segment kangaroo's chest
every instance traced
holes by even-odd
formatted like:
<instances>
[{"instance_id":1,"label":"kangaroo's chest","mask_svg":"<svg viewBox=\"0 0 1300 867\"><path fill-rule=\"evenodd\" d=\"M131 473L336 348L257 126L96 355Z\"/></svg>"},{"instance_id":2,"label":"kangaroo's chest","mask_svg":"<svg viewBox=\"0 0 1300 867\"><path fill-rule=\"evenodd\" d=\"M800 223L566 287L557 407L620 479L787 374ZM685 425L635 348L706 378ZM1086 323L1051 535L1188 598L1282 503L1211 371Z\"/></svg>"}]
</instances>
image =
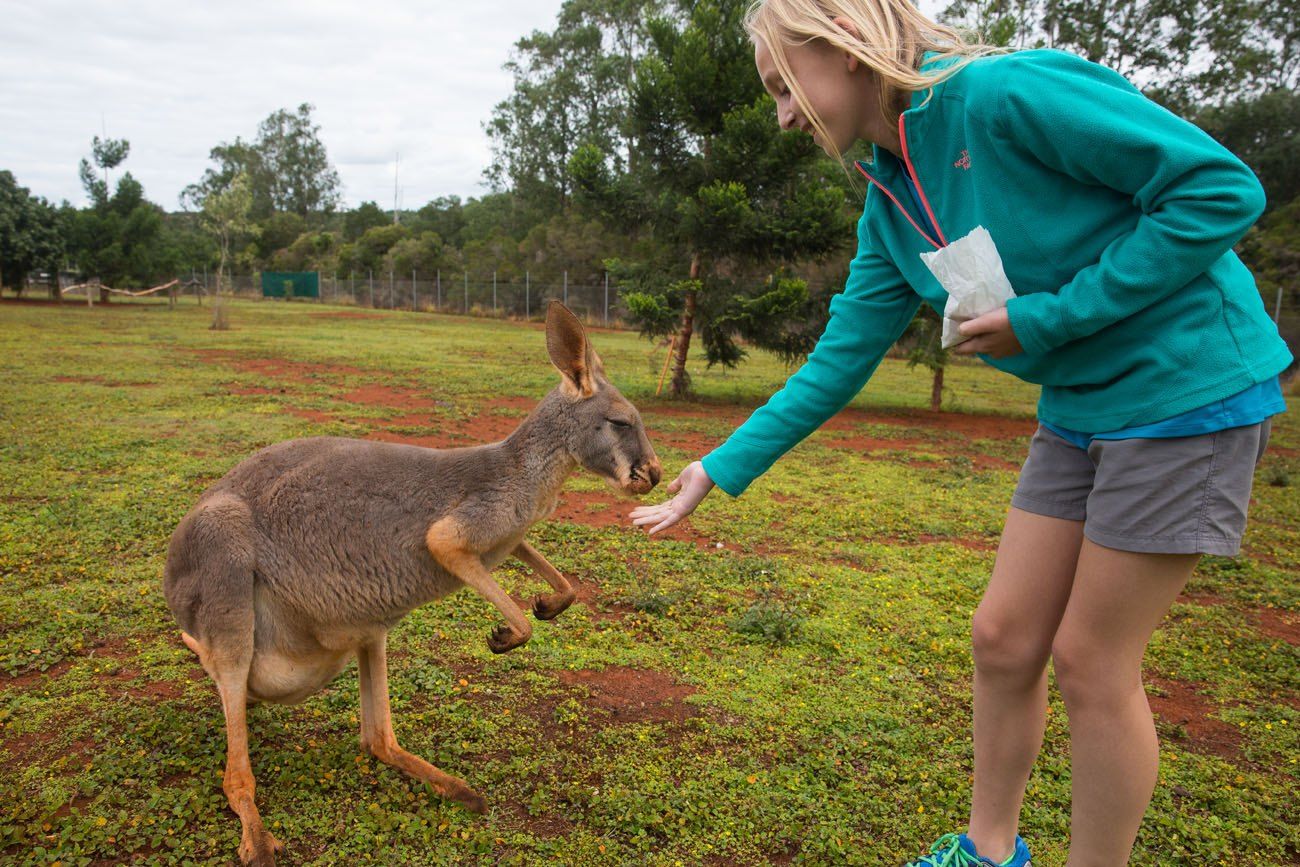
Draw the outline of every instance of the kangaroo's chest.
<instances>
[{"instance_id":1,"label":"kangaroo's chest","mask_svg":"<svg viewBox=\"0 0 1300 867\"><path fill-rule=\"evenodd\" d=\"M528 526L546 519L555 511L558 506L559 500L559 490L555 492L543 495L539 500L534 510Z\"/></svg>"},{"instance_id":2,"label":"kangaroo's chest","mask_svg":"<svg viewBox=\"0 0 1300 867\"><path fill-rule=\"evenodd\" d=\"M545 494L537 500L530 510L525 510L518 518L518 522L505 533L498 542L485 551L481 558L486 568L491 570L511 556L513 552L524 539L528 530L535 524L549 517L557 508L559 500L559 491L553 493Z\"/></svg>"}]
</instances>

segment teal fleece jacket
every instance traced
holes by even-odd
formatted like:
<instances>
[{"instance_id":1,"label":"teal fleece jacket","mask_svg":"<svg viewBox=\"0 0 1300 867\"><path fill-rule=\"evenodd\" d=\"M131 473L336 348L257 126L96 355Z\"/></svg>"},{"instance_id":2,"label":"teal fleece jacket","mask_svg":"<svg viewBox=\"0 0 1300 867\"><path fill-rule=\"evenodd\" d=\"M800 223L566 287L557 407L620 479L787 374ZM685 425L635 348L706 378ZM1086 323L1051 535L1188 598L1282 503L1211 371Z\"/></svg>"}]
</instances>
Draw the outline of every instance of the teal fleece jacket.
<instances>
[{"instance_id":1,"label":"teal fleece jacket","mask_svg":"<svg viewBox=\"0 0 1300 867\"><path fill-rule=\"evenodd\" d=\"M974 60L945 81L915 94L898 121L904 160L877 148L871 167L858 166L870 180L846 288L832 299L826 329L805 364L725 442L702 459L705 470L719 487L737 497L776 460L841 409L860 391L924 300L942 315L948 295L918 257L983 225L994 239L1016 296L1008 302L1009 319L1024 352L1002 359L980 356L986 363L1042 387L1038 417L1065 428L1097 432L1156 422L1235 394L1284 370L1292 357L1266 312L1252 276L1231 250L1265 207L1263 191L1250 169L1201 130L1150 101L1118 73L1062 51L1031 50ZM905 185L909 172L938 237L931 237Z\"/></svg>"}]
</instances>

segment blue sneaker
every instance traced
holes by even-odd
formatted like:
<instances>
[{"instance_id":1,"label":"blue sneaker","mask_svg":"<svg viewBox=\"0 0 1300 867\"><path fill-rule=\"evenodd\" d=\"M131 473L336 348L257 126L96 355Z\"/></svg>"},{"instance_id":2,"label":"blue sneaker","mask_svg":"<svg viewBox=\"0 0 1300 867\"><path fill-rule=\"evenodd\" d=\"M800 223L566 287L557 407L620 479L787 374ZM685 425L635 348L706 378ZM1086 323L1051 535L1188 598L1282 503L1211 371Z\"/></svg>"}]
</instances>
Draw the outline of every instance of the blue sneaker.
<instances>
[{"instance_id":1,"label":"blue sneaker","mask_svg":"<svg viewBox=\"0 0 1300 867\"><path fill-rule=\"evenodd\" d=\"M904 867L1032 867L1030 853L1023 839L1016 837L1014 850L1011 856L1000 864L979 855L972 841L964 834L946 834L938 839L931 847L929 853L916 860L908 862Z\"/></svg>"}]
</instances>

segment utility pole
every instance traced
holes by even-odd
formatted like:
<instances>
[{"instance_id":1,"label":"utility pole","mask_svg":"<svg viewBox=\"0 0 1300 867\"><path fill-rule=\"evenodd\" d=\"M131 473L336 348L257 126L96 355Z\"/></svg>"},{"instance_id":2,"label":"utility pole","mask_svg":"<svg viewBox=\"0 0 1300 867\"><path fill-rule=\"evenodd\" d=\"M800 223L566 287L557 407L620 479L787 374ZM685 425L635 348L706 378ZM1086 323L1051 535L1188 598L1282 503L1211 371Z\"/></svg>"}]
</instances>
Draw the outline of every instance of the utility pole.
<instances>
[{"instance_id":1,"label":"utility pole","mask_svg":"<svg viewBox=\"0 0 1300 867\"><path fill-rule=\"evenodd\" d=\"M399 190L398 181L400 162L400 152L396 152L395 157L394 184L394 194L393 223L397 225L400 221L399 212Z\"/></svg>"}]
</instances>

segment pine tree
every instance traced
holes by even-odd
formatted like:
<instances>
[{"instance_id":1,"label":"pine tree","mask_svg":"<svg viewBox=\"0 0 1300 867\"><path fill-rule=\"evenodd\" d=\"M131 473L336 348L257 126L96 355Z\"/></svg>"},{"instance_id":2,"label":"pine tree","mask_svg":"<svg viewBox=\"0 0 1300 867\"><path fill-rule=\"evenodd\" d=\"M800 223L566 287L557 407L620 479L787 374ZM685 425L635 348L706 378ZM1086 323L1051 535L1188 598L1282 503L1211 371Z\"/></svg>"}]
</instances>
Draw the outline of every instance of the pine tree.
<instances>
[{"instance_id":1,"label":"pine tree","mask_svg":"<svg viewBox=\"0 0 1300 867\"><path fill-rule=\"evenodd\" d=\"M694 333L700 331L708 363L733 367L746 357L740 339L793 360L807 353L816 341L819 303L810 296L807 284L784 271L789 263L831 253L852 237L843 185L807 135L779 131L773 100L764 92L754 66L753 47L743 30L744 0L704 0L678 3L674 14L651 21L649 50L637 62L629 112L630 152L625 164L593 143L577 149L570 163L578 206L632 232L650 233L661 258L630 265L613 261L611 270L620 277L630 314L646 336L676 335L672 394L683 397L689 390L686 360Z\"/></svg>"}]
</instances>

